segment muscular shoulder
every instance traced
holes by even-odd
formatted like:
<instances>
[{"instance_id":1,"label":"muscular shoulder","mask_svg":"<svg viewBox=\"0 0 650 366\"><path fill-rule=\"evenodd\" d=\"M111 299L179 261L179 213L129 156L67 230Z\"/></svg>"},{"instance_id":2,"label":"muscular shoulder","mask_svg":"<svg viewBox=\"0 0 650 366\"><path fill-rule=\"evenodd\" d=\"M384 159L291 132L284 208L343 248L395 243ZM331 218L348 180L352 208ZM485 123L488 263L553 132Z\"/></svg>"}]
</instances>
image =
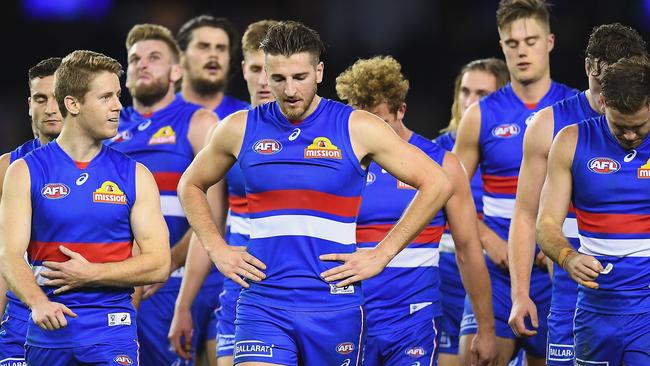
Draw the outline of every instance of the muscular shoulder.
<instances>
[{"instance_id":1,"label":"muscular shoulder","mask_svg":"<svg viewBox=\"0 0 650 366\"><path fill-rule=\"evenodd\" d=\"M524 151L532 153L535 152L539 152L546 156L547 155L553 140L554 124L554 113L553 108L550 106L542 109L531 118L527 126L524 138Z\"/></svg>"}]
</instances>

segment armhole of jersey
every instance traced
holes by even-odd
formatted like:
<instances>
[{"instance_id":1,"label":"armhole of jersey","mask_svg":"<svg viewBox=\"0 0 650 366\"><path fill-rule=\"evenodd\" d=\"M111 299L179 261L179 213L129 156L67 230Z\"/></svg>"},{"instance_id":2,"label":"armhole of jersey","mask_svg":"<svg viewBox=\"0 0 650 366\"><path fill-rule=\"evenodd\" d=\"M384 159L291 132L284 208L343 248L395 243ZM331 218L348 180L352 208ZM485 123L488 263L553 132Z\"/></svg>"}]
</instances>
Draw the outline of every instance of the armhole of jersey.
<instances>
[{"instance_id":1,"label":"armhole of jersey","mask_svg":"<svg viewBox=\"0 0 650 366\"><path fill-rule=\"evenodd\" d=\"M16 159L17 161L17 152L18 151L14 150L10 152L10 160L9 164L13 163Z\"/></svg>"},{"instance_id":2,"label":"armhole of jersey","mask_svg":"<svg viewBox=\"0 0 650 366\"><path fill-rule=\"evenodd\" d=\"M588 128L587 124L579 123L577 125L578 129L578 133L575 150L573 156L571 171L572 175L575 176L578 166L577 168L576 164L583 159L581 159L583 152L583 147L585 144L583 140L588 134L585 128Z\"/></svg>"},{"instance_id":3,"label":"armhole of jersey","mask_svg":"<svg viewBox=\"0 0 650 366\"><path fill-rule=\"evenodd\" d=\"M352 146L351 137L349 130L350 121L353 110L351 107L347 107L341 112L346 116L343 118L341 118L341 123L338 124L339 134L343 143L343 147L346 153L345 154L348 158L348 160L355 170L359 175L365 177L368 172L362 168L360 162L356 160L356 155ZM368 168L369 171L369 165Z\"/></svg>"},{"instance_id":4,"label":"armhole of jersey","mask_svg":"<svg viewBox=\"0 0 650 366\"><path fill-rule=\"evenodd\" d=\"M260 110L261 106L250 110L246 111L246 124L241 146L239 151L236 157L237 161L234 163L239 165L241 169L242 166L240 162L244 159L247 152L248 140L254 137L256 132L257 124L257 116L261 115Z\"/></svg>"},{"instance_id":5,"label":"armhole of jersey","mask_svg":"<svg viewBox=\"0 0 650 366\"><path fill-rule=\"evenodd\" d=\"M37 163L35 159L31 156L26 156L22 158L25 162L27 166L30 182L30 195L32 203L32 210L34 209L33 205L37 202L36 198L39 190L34 188L38 186L36 177L40 179L45 174L36 174L38 169Z\"/></svg>"},{"instance_id":6,"label":"armhole of jersey","mask_svg":"<svg viewBox=\"0 0 650 366\"><path fill-rule=\"evenodd\" d=\"M190 126L195 115L202 108L198 107L196 109L192 110L187 119L187 123L181 124L182 123L176 124L182 128L182 132L180 129L177 133L177 136L181 138L182 144L182 149L187 153L192 156L192 160L195 156L194 151L191 141L189 139ZM186 110L182 112L187 113Z\"/></svg>"},{"instance_id":7,"label":"armhole of jersey","mask_svg":"<svg viewBox=\"0 0 650 366\"><path fill-rule=\"evenodd\" d=\"M128 198L130 198L130 208L132 208L135 203L137 199L137 162L132 159L128 159L129 163L129 173L127 176L128 181L126 182L128 189L127 194L129 195Z\"/></svg>"},{"instance_id":8,"label":"armhole of jersey","mask_svg":"<svg viewBox=\"0 0 650 366\"><path fill-rule=\"evenodd\" d=\"M556 107L560 108L558 104L553 104L551 108L552 116L553 130L552 141L553 141L559 132L560 130L557 129L557 123L555 123L556 117Z\"/></svg>"},{"instance_id":9,"label":"armhole of jersey","mask_svg":"<svg viewBox=\"0 0 650 366\"><path fill-rule=\"evenodd\" d=\"M487 109L485 106L485 102L483 101L479 101L480 120L479 137L478 141L479 149L480 151L482 148L484 140L485 142L486 136L485 136L487 129L486 117L488 116Z\"/></svg>"}]
</instances>

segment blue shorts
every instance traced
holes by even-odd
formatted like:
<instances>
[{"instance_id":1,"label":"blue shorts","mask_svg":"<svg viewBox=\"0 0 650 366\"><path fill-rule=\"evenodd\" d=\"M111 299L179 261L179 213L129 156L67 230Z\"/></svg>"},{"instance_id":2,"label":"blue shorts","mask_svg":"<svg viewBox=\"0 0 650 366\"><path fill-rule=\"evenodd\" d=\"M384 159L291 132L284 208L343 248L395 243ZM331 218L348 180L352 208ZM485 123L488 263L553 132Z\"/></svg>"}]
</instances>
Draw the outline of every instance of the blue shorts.
<instances>
[{"instance_id":1,"label":"blue shorts","mask_svg":"<svg viewBox=\"0 0 650 366\"><path fill-rule=\"evenodd\" d=\"M536 335L528 338L519 338L517 342L530 356L544 358L546 351L546 342L548 330L547 325L547 317L550 309L551 291L551 283L548 274L534 266L531 278L530 293L531 298L536 305L539 324ZM492 286L492 297L497 337L512 339L516 338L508 324L510 312L512 306L510 294L510 280L508 272L498 268L487 258ZM477 333L477 327L469 298L466 296L463 318L461 325L460 335Z\"/></svg>"},{"instance_id":2,"label":"blue shorts","mask_svg":"<svg viewBox=\"0 0 650 366\"><path fill-rule=\"evenodd\" d=\"M125 365L138 366L138 344L136 340L126 342L125 341L106 344L106 343L89 346L69 348L43 348L31 346L26 346L25 350L27 365L32 366L39 366L43 365L54 366L68 366L73 365L96 366L116 366Z\"/></svg>"},{"instance_id":3,"label":"blue shorts","mask_svg":"<svg viewBox=\"0 0 650 366\"><path fill-rule=\"evenodd\" d=\"M416 364L437 366L438 352L437 354L438 337L439 333L436 328L436 322L441 322L441 317L437 317L436 320L413 325L413 326L393 332L379 335L368 336L363 357L363 366L374 366L411 365Z\"/></svg>"},{"instance_id":4,"label":"blue shorts","mask_svg":"<svg viewBox=\"0 0 650 366\"><path fill-rule=\"evenodd\" d=\"M144 366L167 366L179 362L183 365L192 365L191 361L187 363L173 352L167 337L173 316L177 293L170 291L158 291L150 298L142 301L138 310L138 334L141 350L140 363ZM203 347L207 337L210 324L210 318L214 316L214 309L218 307L218 295L220 288L203 286L199 292L192 306L192 315L194 323L194 330L192 344L192 348L195 352ZM216 326L212 322L212 329Z\"/></svg>"},{"instance_id":5,"label":"blue shorts","mask_svg":"<svg viewBox=\"0 0 650 366\"><path fill-rule=\"evenodd\" d=\"M220 296L220 306L217 311L217 358L229 356L233 356L235 339L235 322L237 301L239 297L240 290L224 289Z\"/></svg>"},{"instance_id":6,"label":"blue shorts","mask_svg":"<svg viewBox=\"0 0 650 366\"><path fill-rule=\"evenodd\" d=\"M439 265L441 281L440 285L441 301L443 312L442 320L439 324L440 334L439 352L447 354L458 354L460 326L463 317L464 301L466 293L461 280L454 253L441 252Z\"/></svg>"},{"instance_id":7,"label":"blue shorts","mask_svg":"<svg viewBox=\"0 0 650 366\"><path fill-rule=\"evenodd\" d=\"M574 321L575 349L576 365L581 366L618 366L624 364L628 366L643 366L650 365L650 313L622 315L598 314L577 308Z\"/></svg>"},{"instance_id":8,"label":"blue shorts","mask_svg":"<svg viewBox=\"0 0 650 366\"><path fill-rule=\"evenodd\" d=\"M24 364L25 350L24 348L27 330L27 323L29 322L12 317L5 314L0 325L0 366L11 366Z\"/></svg>"},{"instance_id":9,"label":"blue shorts","mask_svg":"<svg viewBox=\"0 0 650 366\"><path fill-rule=\"evenodd\" d=\"M305 365L333 365L360 366L365 340L365 325L364 312L361 306L342 310L313 312L288 310L249 304L238 303L237 310L235 341L234 364L245 362L264 362L290 366Z\"/></svg>"},{"instance_id":10,"label":"blue shorts","mask_svg":"<svg viewBox=\"0 0 650 366\"><path fill-rule=\"evenodd\" d=\"M573 322L575 311L550 311L548 317L548 336L547 341L546 364L550 366L572 366L574 359L574 349Z\"/></svg>"}]
</instances>

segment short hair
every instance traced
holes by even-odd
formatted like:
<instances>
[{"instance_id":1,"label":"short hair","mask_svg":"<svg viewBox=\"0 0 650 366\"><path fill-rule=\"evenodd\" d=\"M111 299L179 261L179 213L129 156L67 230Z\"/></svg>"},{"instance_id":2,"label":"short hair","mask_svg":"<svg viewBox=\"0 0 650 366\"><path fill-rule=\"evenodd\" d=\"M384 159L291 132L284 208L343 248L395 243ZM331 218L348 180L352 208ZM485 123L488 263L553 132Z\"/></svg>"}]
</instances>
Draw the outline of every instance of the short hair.
<instances>
[{"instance_id":1,"label":"short hair","mask_svg":"<svg viewBox=\"0 0 650 366\"><path fill-rule=\"evenodd\" d=\"M278 21L272 20L260 20L249 25L243 35L241 42L242 46L242 50L244 57L246 53L253 52L260 50L260 45L266 34L271 27L279 23Z\"/></svg>"},{"instance_id":2,"label":"short hair","mask_svg":"<svg viewBox=\"0 0 650 366\"><path fill-rule=\"evenodd\" d=\"M650 96L650 63L647 57L633 57L619 60L607 68L601 80L602 92L607 107L612 108L623 114L631 114L640 110L643 106L648 104Z\"/></svg>"},{"instance_id":3,"label":"short hair","mask_svg":"<svg viewBox=\"0 0 650 366\"><path fill-rule=\"evenodd\" d=\"M126 43L125 43L127 51L137 42L148 40L156 40L161 41L166 44L172 53L174 61L179 61L180 51L171 31L167 28L161 25L155 24L137 24L131 28L127 36Z\"/></svg>"},{"instance_id":4,"label":"short hair","mask_svg":"<svg viewBox=\"0 0 650 366\"><path fill-rule=\"evenodd\" d=\"M96 75L101 72L109 72L121 76L122 72L122 67L119 62L112 58L100 53L86 50L77 50L64 57L59 67L55 73L55 95L59 109L63 117L67 117L67 110L65 106L64 100L66 96L72 96L83 102L85 94L89 91L89 85Z\"/></svg>"},{"instance_id":5,"label":"short hair","mask_svg":"<svg viewBox=\"0 0 650 366\"><path fill-rule=\"evenodd\" d=\"M391 113L396 113L400 105L405 102L409 87L409 82L402 73L400 63L391 56L379 56L368 59L361 59L356 62L336 78L336 90L340 99L346 101L354 107L367 110L380 104L386 102Z\"/></svg>"},{"instance_id":6,"label":"short hair","mask_svg":"<svg viewBox=\"0 0 650 366\"><path fill-rule=\"evenodd\" d=\"M498 30L506 29L510 24L519 19L526 18L534 18L538 20L550 30L550 4L545 0L500 0L496 14Z\"/></svg>"},{"instance_id":7,"label":"short hair","mask_svg":"<svg viewBox=\"0 0 650 366\"><path fill-rule=\"evenodd\" d=\"M318 63L325 48L318 33L314 30L297 21L281 21L270 28L261 43L260 47L265 54L289 56L300 53L306 52L312 54L314 63Z\"/></svg>"},{"instance_id":8,"label":"short hair","mask_svg":"<svg viewBox=\"0 0 650 366\"><path fill-rule=\"evenodd\" d=\"M192 35L194 30L199 28L206 27L222 29L227 34L229 41L229 53L232 62L239 48L239 34L230 21L222 17L217 17L207 14L202 14L189 20L182 25L176 35L176 40L181 51L185 52L189 44L192 40Z\"/></svg>"},{"instance_id":9,"label":"short hair","mask_svg":"<svg viewBox=\"0 0 650 366\"><path fill-rule=\"evenodd\" d=\"M644 56L647 52L645 42L638 32L632 28L618 23L595 26L590 35L585 54L591 76L600 76L603 66L608 66L623 58L627 58L635 56Z\"/></svg>"},{"instance_id":10,"label":"short hair","mask_svg":"<svg viewBox=\"0 0 650 366\"><path fill-rule=\"evenodd\" d=\"M54 75L54 74L60 65L63 58L58 57L54 57L45 59L39 62L28 70L28 82L31 88L31 81L37 78L41 78Z\"/></svg>"},{"instance_id":11,"label":"short hair","mask_svg":"<svg viewBox=\"0 0 650 366\"><path fill-rule=\"evenodd\" d=\"M455 132L458 128L461 118L461 108L458 96L460 91L462 79L465 74L470 71L480 71L488 73L495 77L496 87L498 89L507 84L510 80L510 76L506 64L503 60L495 58L487 58L472 61L463 66L456 77L454 84L454 95L451 110L451 118L448 126L441 130L440 133L451 132Z\"/></svg>"}]
</instances>

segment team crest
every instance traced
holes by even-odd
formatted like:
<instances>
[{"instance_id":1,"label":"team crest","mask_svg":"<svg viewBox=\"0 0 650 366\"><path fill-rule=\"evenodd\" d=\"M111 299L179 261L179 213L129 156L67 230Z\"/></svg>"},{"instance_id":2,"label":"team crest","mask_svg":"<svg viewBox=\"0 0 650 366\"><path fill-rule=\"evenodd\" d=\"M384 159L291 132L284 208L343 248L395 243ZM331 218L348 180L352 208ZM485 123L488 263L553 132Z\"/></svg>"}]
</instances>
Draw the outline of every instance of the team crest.
<instances>
[{"instance_id":1,"label":"team crest","mask_svg":"<svg viewBox=\"0 0 650 366\"><path fill-rule=\"evenodd\" d=\"M329 139L325 137L316 137L310 145L305 148L304 153L304 158L323 158L342 159L342 155L341 151L337 146L333 145Z\"/></svg>"},{"instance_id":2,"label":"team crest","mask_svg":"<svg viewBox=\"0 0 650 366\"><path fill-rule=\"evenodd\" d=\"M257 153L263 155L270 155L278 153L282 150L282 145L279 141L272 139L263 139L255 142L253 146L253 150Z\"/></svg>"},{"instance_id":3,"label":"team crest","mask_svg":"<svg viewBox=\"0 0 650 366\"><path fill-rule=\"evenodd\" d=\"M93 194L93 202L101 203L122 204L126 204L127 200L126 196L119 188L115 182L109 181L105 181Z\"/></svg>"},{"instance_id":4,"label":"team crest","mask_svg":"<svg viewBox=\"0 0 650 366\"><path fill-rule=\"evenodd\" d=\"M118 364L121 365L133 365L133 360L127 355L119 355L115 357L114 357L113 361Z\"/></svg>"},{"instance_id":5,"label":"team crest","mask_svg":"<svg viewBox=\"0 0 650 366\"><path fill-rule=\"evenodd\" d=\"M149 141L149 145L170 144L175 144L176 140L176 135L174 131L171 126L166 126L161 128L155 133L153 135Z\"/></svg>"},{"instance_id":6,"label":"team crest","mask_svg":"<svg viewBox=\"0 0 650 366\"><path fill-rule=\"evenodd\" d=\"M650 179L650 159L648 159L648 160L645 164L638 168L637 173L637 178L640 179Z\"/></svg>"},{"instance_id":7,"label":"team crest","mask_svg":"<svg viewBox=\"0 0 650 366\"><path fill-rule=\"evenodd\" d=\"M621 166L619 162L615 160L610 158L600 157L589 159L588 164L588 168L593 172L599 174L609 174L617 172Z\"/></svg>"},{"instance_id":8,"label":"team crest","mask_svg":"<svg viewBox=\"0 0 650 366\"><path fill-rule=\"evenodd\" d=\"M48 183L42 188L41 193L44 198L51 199L60 199L65 197L69 194L70 190L68 186L64 184L60 183Z\"/></svg>"},{"instance_id":9,"label":"team crest","mask_svg":"<svg viewBox=\"0 0 650 366\"><path fill-rule=\"evenodd\" d=\"M372 172L368 172L367 176L366 177L366 184L367 186L370 185L375 182L376 178L376 175Z\"/></svg>"},{"instance_id":10,"label":"team crest","mask_svg":"<svg viewBox=\"0 0 650 366\"><path fill-rule=\"evenodd\" d=\"M502 124L495 127L492 131L492 135L498 138L503 138L505 139L514 137L520 134L521 130L517 124L514 123L510 124Z\"/></svg>"}]
</instances>

